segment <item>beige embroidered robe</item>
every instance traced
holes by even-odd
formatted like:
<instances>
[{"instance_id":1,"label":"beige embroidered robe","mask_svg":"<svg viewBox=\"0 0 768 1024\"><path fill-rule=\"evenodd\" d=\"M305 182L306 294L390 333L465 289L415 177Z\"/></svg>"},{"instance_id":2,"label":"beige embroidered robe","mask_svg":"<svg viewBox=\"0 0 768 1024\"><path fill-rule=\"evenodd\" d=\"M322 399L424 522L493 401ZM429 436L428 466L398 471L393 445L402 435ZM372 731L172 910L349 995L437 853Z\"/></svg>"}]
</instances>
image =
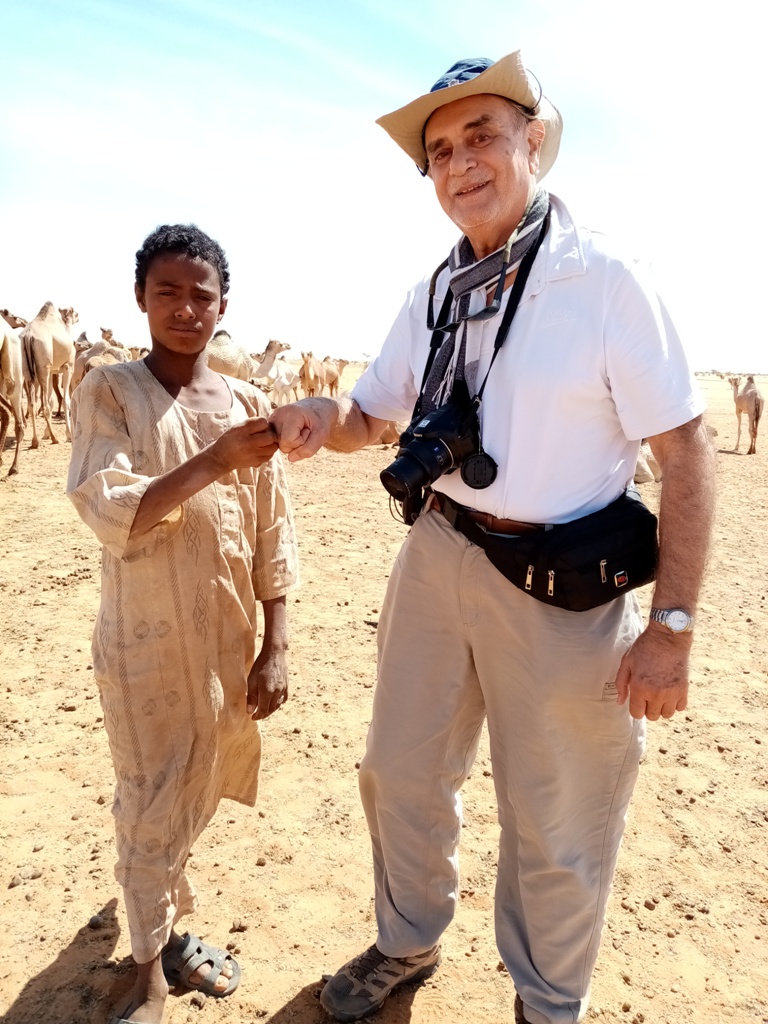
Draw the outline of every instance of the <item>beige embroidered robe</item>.
<instances>
[{"instance_id":1,"label":"beige embroidered robe","mask_svg":"<svg viewBox=\"0 0 768 1024\"><path fill-rule=\"evenodd\" d=\"M116 774L115 815L118 853L116 876L124 888L134 956L141 963L153 958L167 940L173 921L196 906L194 893L183 869L191 847L223 797L252 805L256 799L261 743L258 726L246 713L247 677L256 656L257 602L282 596L298 582L297 552L284 466L280 454L258 469L233 471L188 499L146 535L128 538L137 507L151 480L194 456L233 424L270 411L265 396L250 384L226 378L232 392L231 410L213 413L190 411L173 399L141 360L89 372L73 395L73 444L67 491L77 510L103 545L101 603L93 635L93 664Z\"/></svg>"}]
</instances>

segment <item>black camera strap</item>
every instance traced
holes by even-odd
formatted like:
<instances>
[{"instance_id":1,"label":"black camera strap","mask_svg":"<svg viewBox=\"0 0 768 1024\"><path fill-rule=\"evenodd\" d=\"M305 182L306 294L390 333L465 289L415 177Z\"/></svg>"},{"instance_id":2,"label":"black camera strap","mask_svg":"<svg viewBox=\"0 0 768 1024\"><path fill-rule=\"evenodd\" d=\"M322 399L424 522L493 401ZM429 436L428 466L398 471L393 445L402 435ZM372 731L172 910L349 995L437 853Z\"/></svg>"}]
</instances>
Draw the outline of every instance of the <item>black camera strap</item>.
<instances>
[{"instance_id":1,"label":"black camera strap","mask_svg":"<svg viewBox=\"0 0 768 1024\"><path fill-rule=\"evenodd\" d=\"M445 339L448 332L441 330L448 321L454 297L449 285L438 315L437 321L433 330L430 342L430 348L418 396L412 416L412 422L420 418L421 414L422 397L425 385L438 351ZM432 280L432 288L437 277L448 265L448 260L445 260L436 270Z\"/></svg>"},{"instance_id":2,"label":"black camera strap","mask_svg":"<svg viewBox=\"0 0 768 1024\"><path fill-rule=\"evenodd\" d=\"M492 367L498 353L507 337L514 317L516 313L536 255L548 231L551 219L551 204L547 212L537 239L522 261L512 287L512 291L494 342L494 351L484 379L473 401L479 406Z\"/></svg>"},{"instance_id":3,"label":"black camera strap","mask_svg":"<svg viewBox=\"0 0 768 1024\"><path fill-rule=\"evenodd\" d=\"M551 205L550 203L537 239L520 264L505 311L494 342L494 350L489 367L481 386L473 400L474 404L479 405L490 371L498 353L508 335L512 322L517 310L535 258L549 228L551 219ZM430 344L430 349L412 419L416 420L420 417L423 391L438 351L449 333L443 329L448 321L455 297L449 285L433 329ZM436 270L431 280L430 291L432 294L437 278L448 265L447 259Z\"/></svg>"}]
</instances>

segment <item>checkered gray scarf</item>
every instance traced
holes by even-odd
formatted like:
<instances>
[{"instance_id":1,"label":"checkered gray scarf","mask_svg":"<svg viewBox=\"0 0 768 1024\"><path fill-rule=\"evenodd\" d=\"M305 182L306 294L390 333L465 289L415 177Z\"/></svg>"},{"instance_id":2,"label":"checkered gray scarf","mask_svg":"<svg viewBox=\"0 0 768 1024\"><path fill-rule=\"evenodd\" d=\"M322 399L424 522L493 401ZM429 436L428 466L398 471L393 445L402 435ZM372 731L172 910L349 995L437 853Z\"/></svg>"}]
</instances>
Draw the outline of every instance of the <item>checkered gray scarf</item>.
<instances>
[{"instance_id":1,"label":"checkered gray scarf","mask_svg":"<svg viewBox=\"0 0 768 1024\"><path fill-rule=\"evenodd\" d=\"M479 332L476 332L477 346L467 345L467 325L465 321L458 329L443 340L424 386L422 397L422 414L429 412L446 401L453 387L454 378L465 379L471 397L476 393L476 381L479 358ZM449 284L454 297L452 320L461 320L468 317L472 292L481 291L485 302L486 293L497 284L503 267L505 246L477 262L471 244L463 234L449 254L448 266L450 273ZM510 239L511 247L507 273L517 269L537 238L548 209L549 197L545 190L538 188ZM456 337L460 332L461 338L456 359Z\"/></svg>"}]
</instances>

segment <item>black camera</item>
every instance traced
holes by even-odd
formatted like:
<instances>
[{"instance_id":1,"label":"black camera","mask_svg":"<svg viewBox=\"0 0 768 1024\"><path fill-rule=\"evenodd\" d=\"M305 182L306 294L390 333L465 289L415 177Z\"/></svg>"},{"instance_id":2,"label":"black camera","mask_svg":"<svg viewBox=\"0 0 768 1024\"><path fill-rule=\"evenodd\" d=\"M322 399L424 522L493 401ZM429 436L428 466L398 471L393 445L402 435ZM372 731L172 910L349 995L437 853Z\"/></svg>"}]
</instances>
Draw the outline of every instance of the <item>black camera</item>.
<instances>
[{"instance_id":1,"label":"black camera","mask_svg":"<svg viewBox=\"0 0 768 1024\"><path fill-rule=\"evenodd\" d=\"M420 494L423 489L444 474L452 471L462 464L462 478L471 486L487 487L496 475L495 462L481 450L479 424L476 405L467 398L464 402L453 395L446 403L409 425L400 437L398 454L394 462L380 473L380 478L385 489L398 501L403 502ZM473 473L468 480L464 471L465 459L472 465L479 460L493 467L493 476L486 482L472 482Z\"/></svg>"}]
</instances>

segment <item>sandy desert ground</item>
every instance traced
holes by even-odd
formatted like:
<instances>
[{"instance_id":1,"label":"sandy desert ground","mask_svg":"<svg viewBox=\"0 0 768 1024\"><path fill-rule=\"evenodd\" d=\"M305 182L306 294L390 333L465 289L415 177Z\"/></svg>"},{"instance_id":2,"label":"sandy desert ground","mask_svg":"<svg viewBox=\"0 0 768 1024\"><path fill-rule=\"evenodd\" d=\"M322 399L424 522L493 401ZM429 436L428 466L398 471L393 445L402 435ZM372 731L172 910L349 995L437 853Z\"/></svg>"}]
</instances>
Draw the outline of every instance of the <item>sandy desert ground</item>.
<instances>
[{"instance_id":1,"label":"sandy desert ground","mask_svg":"<svg viewBox=\"0 0 768 1024\"><path fill-rule=\"evenodd\" d=\"M356 787L374 686L376 629L386 578L406 528L391 519L378 474L393 452L378 446L347 457L328 453L289 469L301 543L303 587L289 598L292 623L291 701L264 725L265 751L260 800L253 810L225 802L194 852L193 869L203 905L190 924L203 936L231 946L243 967L243 982L232 998L217 1001L182 992L167 1001L167 1024L231 1024L264 1020L276 1024L321 1024L326 1018L317 1001L321 978L374 940L368 840ZM714 548L698 619L690 708L670 721L653 724L621 856L587 1021L634 1024L742 1024L768 1020L768 783L766 712L768 708L768 540L768 424L764 424L757 456L733 453L737 425L729 386L716 377L701 380L711 406L707 419L716 430L719 499ZM30 451L26 440L18 477L0 480L0 689L0 1011L6 1024L103 1024L132 977L125 922L112 869L112 772L90 660L90 633L98 602L99 548L63 495L69 448L66 443ZM380 1024L499 1024L512 1021L513 988L494 947L492 901L497 839L490 759L484 743L465 791L461 901L455 921L444 937L444 966L427 984L396 993L378 1016ZM656 506L660 484L642 486L648 503Z\"/></svg>"}]
</instances>

